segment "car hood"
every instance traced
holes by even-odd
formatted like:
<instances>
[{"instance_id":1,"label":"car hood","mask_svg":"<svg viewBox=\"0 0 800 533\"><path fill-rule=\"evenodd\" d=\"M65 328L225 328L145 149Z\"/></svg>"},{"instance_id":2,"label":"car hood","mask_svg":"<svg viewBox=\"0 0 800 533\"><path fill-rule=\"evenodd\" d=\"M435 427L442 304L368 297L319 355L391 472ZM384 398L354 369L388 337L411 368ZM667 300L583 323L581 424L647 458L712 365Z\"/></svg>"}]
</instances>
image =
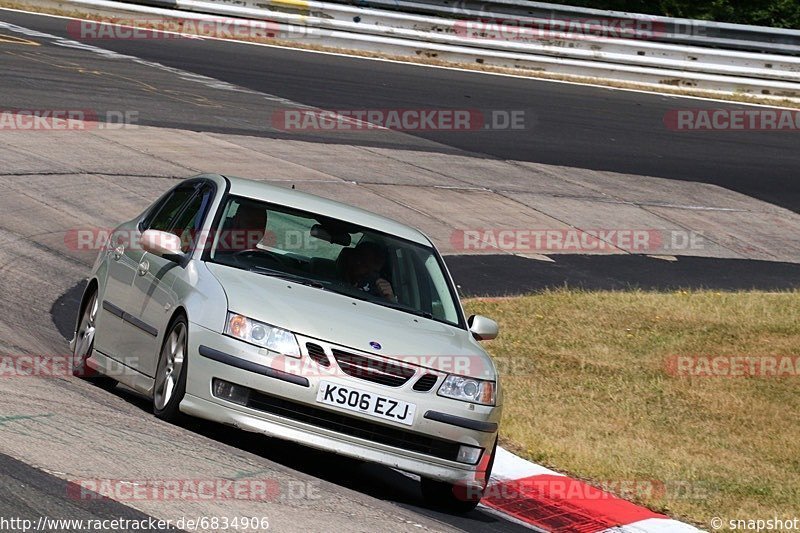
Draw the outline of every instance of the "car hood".
<instances>
[{"instance_id":1,"label":"car hood","mask_svg":"<svg viewBox=\"0 0 800 533\"><path fill-rule=\"evenodd\" d=\"M361 351L402 360L428 368L495 380L496 372L491 359L466 330L404 312L328 291L281 279L218 264L207 263L209 270L220 281L227 295L229 310L305 336ZM377 350L372 343L378 343L381 347Z\"/></svg>"}]
</instances>

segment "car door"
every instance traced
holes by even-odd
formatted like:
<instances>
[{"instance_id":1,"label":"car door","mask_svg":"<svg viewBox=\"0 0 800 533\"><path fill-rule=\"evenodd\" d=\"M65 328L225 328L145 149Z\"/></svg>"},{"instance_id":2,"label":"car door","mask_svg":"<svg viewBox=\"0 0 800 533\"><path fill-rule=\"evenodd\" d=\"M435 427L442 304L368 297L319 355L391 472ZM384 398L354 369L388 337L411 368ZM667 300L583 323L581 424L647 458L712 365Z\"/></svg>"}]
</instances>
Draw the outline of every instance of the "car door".
<instances>
[{"instance_id":1,"label":"car door","mask_svg":"<svg viewBox=\"0 0 800 533\"><path fill-rule=\"evenodd\" d=\"M129 332L123 320L124 307L129 298L131 287L135 278L140 255L130 237L135 234L137 221L121 225L111 235L105 249L106 277L104 283L104 291L100 296L102 300L98 309L96 324L95 349L108 356L121 361L127 349L124 340Z\"/></svg>"},{"instance_id":2,"label":"car door","mask_svg":"<svg viewBox=\"0 0 800 533\"><path fill-rule=\"evenodd\" d=\"M181 296L173 289L176 279L186 276L185 265L161 257L151 253L144 253L138 265L131 293L131 320L136 323L139 339L131 353L137 362L137 369L144 374L151 377L155 375L159 352L170 319L176 306L181 303ZM172 233L181 237L183 255L187 257L193 252L194 240L202 226L214 196L215 188L214 183L204 180L192 184L191 194L180 204L174 204L172 209L165 209L161 214L154 218L148 228Z\"/></svg>"}]
</instances>

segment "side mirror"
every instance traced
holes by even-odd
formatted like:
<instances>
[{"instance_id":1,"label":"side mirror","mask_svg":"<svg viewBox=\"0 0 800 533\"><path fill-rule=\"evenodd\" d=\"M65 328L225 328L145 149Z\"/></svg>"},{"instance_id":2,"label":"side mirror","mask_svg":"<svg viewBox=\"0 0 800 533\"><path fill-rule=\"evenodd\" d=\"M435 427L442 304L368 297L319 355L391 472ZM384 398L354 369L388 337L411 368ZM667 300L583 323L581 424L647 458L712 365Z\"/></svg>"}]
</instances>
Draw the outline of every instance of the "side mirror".
<instances>
[{"instance_id":1,"label":"side mirror","mask_svg":"<svg viewBox=\"0 0 800 533\"><path fill-rule=\"evenodd\" d=\"M491 340L497 338L499 331L499 326L495 321L481 315L472 315L468 320L469 329L473 336L477 340Z\"/></svg>"},{"instance_id":2,"label":"side mirror","mask_svg":"<svg viewBox=\"0 0 800 533\"><path fill-rule=\"evenodd\" d=\"M180 262L183 257L181 246L181 239L177 236L171 233L151 229L145 231L142 235L140 242L143 250L171 261Z\"/></svg>"}]
</instances>

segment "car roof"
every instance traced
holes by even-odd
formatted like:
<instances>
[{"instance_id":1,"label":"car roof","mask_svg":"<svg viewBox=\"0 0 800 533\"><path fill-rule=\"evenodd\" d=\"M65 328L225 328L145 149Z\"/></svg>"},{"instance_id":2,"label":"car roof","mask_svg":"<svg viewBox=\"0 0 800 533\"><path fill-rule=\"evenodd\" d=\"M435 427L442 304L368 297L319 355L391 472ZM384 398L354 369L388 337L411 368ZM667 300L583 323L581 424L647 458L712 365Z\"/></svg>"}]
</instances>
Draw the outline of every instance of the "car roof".
<instances>
[{"instance_id":1,"label":"car roof","mask_svg":"<svg viewBox=\"0 0 800 533\"><path fill-rule=\"evenodd\" d=\"M230 194L268 202L341 220L431 247L431 242L423 233L416 229L391 219L366 210L308 193L289 188L243 178L225 175L224 177L230 182Z\"/></svg>"}]
</instances>

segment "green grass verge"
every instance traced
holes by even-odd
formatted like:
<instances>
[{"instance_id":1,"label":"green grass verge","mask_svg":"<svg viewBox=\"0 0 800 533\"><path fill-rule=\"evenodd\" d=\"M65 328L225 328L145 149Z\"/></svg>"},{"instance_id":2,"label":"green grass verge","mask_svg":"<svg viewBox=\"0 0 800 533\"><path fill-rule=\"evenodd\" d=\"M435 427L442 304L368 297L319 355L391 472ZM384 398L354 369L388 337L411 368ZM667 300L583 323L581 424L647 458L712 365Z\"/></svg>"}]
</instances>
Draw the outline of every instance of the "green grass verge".
<instances>
[{"instance_id":1,"label":"green grass verge","mask_svg":"<svg viewBox=\"0 0 800 533\"><path fill-rule=\"evenodd\" d=\"M640 292L587 292L560 290L525 297L466 301L467 311L493 317L501 324L501 337L485 346L499 360L505 395L501 439L508 448L532 460L609 489L650 508L707 527L709 518L794 517L800 509L800 376L721 377L675 376L666 363L674 356L800 356L800 293L733 293L703 292L652 293Z\"/></svg>"}]
</instances>

